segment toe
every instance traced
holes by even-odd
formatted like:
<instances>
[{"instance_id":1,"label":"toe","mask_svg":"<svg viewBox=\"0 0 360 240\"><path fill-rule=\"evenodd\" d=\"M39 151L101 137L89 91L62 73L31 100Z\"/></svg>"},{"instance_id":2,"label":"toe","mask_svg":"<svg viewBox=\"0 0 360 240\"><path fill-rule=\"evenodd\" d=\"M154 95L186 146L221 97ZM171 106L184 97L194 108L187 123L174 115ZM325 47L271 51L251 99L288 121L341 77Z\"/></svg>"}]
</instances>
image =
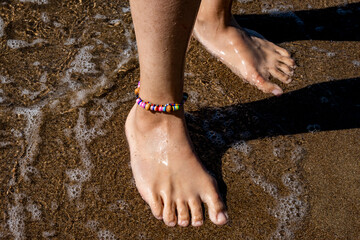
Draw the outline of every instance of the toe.
<instances>
[{"instance_id":1,"label":"toe","mask_svg":"<svg viewBox=\"0 0 360 240\"><path fill-rule=\"evenodd\" d=\"M190 222L190 218L189 211L187 204L185 201L178 201L176 205L177 205L177 213L178 225L184 227L188 226L189 222Z\"/></svg>"},{"instance_id":2,"label":"toe","mask_svg":"<svg viewBox=\"0 0 360 240\"><path fill-rule=\"evenodd\" d=\"M226 224L228 220L228 215L225 209L225 205L223 203L218 193L217 192L213 192L203 197L202 200L206 203L208 207L209 217L211 221L215 224L220 225Z\"/></svg>"},{"instance_id":3,"label":"toe","mask_svg":"<svg viewBox=\"0 0 360 240\"><path fill-rule=\"evenodd\" d=\"M189 200L188 204L190 208L191 212L191 217L192 225L195 226L201 226L203 223L203 216L202 211L201 202L199 198L195 199Z\"/></svg>"},{"instance_id":4,"label":"toe","mask_svg":"<svg viewBox=\"0 0 360 240\"><path fill-rule=\"evenodd\" d=\"M274 44L274 45L276 52L277 52L281 55L287 57L291 57L291 54L286 50L285 49L278 46Z\"/></svg>"},{"instance_id":5,"label":"toe","mask_svg":"<svg viewBox=\"0 0 360 240\"><path fill-rule=\"evenodd\" d=\"M174 202L170 201L163 201L165 202L163 212L163 217L164 223L168 226L172 227L176 225L176 221L175 206Z\"/></svg>"},{"instance_id":6,"label":"toe","mask_svg":"<svg viewBox=\"0 0 360 240\"><path fill-rule=\"evenodd\" d=\"M277 69L269 69L269 73L270 72L272 76L276 78L282 82L287 83L289 83L291 80L290 76L282 72Z\"/></svg>"},{"instance_id":7,"label":"toe","mask_svg":"<svg viewBox=\"0 0 360 240\"><path fill-rule=\"evenodd\" d=\"M283 92L281 88L278 85L271 82L265 79L260 75L257 75L251 82L259 89L265 93L271 93L277 96L280 96Z\"/></svg>"},{"instance_id":8,"label":"toe","mask_svg":"<svg viewBox=\"0 0 360 240\"><path fill-rule=\"evenodd\" d=\"M163 205L160 196L155 194L149 199L148 203L154 216L158 219L160 220L162 219L163 209Z\"/></svg>"},{"instance_id":9,"label":"toe","mask_svg":"<svg viewBox=\"0 0 360 240\"><path fill-rule=\"evenodd\" d=\"M295 62L292 58L288 57L280 56L278 60L280 61L278 62L281 62L287 65L291 68L295 68L296 66Z\"/></svg>"},{"instance_id":10,"label":"toe","mask_svg":"<svg viewBox=\"0 0 360 240\"><path fill-rule=\"evenodd\" d=\"M291 75L292 77L294 73L294 69L285 64L281 63L278 63L277 68L287 75L291 77Z\"/></svg>"}]
</instances>

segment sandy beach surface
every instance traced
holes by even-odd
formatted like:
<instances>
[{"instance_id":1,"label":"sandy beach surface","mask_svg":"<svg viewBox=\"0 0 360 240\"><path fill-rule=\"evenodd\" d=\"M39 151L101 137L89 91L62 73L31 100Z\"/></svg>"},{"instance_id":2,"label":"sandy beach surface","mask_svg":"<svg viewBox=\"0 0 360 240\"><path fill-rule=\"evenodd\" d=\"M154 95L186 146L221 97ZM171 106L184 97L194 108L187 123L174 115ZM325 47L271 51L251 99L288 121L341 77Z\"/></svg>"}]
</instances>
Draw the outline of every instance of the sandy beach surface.
<instances>
[{"instance_id":1,"label":"sandy beach surface","mask_svg":"<svg viewBox=\"0 0 360 240\"><path fill-rule=\"evenodd\" d=\"M197 152L206 167L217 179L231 219L227 226L217 227L207 219L202 227L170 228L153 217L150 210L136 190L129 163L129 153L124 133L124 121L135 100L133 92L139 77L139 67L128 1L98 1L14 0L0 2L0 239L312 239L360 239L360 0L354 0L242 0L234 1L233 12L241 26L255 30L291 52L298 66L292 83L283 86L285 94L280 97L270 96L245 83L207 52L199 43L192 39L188 50L185 74L185 90L191 96L185 106L187 123Z\"/></svg>"}]
</instances>

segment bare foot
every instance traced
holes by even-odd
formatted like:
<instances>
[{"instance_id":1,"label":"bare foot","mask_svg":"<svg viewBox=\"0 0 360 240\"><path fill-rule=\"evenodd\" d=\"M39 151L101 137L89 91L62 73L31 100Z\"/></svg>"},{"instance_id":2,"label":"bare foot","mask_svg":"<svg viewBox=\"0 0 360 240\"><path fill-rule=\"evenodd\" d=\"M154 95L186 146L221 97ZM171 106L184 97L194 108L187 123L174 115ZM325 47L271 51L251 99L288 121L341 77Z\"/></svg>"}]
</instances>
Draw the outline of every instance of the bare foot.
<instances>
[{"instance_id":1,"label":"bare foot","mask_svg":"<svg viewBox=\"0 0 360 240\"><path fill-rule=\"evenodd\" d=\"M179 225L185 227L191 222L193 226L198 226L203 225L202 202L206 203L208 207L209 216L212 222L219 225L225 224L228 217L223 203L219 196L216 181L208 174L199 161L193 150L184 119L184 114L182 110L170 114L162 113L153 113L134 105L128 116L125 126L126 134L130 149L131 165L137 188L143 199L150 205L152 212L156 218L163 219L166 225L171 226Z\"/></svg>"},{"instance_id":2,"label":"bare foot","mask_svg":"<svg viewBox=\"0 0 360 240\"><path fill-rule=\"evenodd\" d=\"M284 49L262 38L248 32L241 28L232 17L227 21L218 16L214 16L208 17L200 11L196 21L193 33L196 39L207 48L207 50L219 59L231 69L236 74L265 93L272 93L275 95L280 95L284 92L278 85L269 81L270 74L284 83L289 83L293 74L295 63L288 52Z\"/></svg>"}]
</instances>

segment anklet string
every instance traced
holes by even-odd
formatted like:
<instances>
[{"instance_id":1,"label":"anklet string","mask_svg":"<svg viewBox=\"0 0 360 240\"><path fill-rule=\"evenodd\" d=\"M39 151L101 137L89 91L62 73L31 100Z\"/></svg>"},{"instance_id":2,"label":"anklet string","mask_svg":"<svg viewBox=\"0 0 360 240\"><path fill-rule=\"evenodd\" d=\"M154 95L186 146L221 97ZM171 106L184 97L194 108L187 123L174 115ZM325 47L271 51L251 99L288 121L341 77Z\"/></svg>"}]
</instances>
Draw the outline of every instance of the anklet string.
<instances>
[{"instance_id":1,"label":"anklet string","mask_svg":"<svg viewBox=\"0 0 360 240\"><path fill-rule=\"evenodd\" d=\"M187 93L183 93L183 98L181 102L182 103L171 103L163 105L159 105L151 103L152 102L145 101L139 97L140 87L140 82L139 80L138 85L136 89L135 88L136 102L138 105L146 110L161 112L166 112L170 113L170 112L179 110L182 105L184 104L188 97L188 95Z\"/></svg>"}]
</instances>

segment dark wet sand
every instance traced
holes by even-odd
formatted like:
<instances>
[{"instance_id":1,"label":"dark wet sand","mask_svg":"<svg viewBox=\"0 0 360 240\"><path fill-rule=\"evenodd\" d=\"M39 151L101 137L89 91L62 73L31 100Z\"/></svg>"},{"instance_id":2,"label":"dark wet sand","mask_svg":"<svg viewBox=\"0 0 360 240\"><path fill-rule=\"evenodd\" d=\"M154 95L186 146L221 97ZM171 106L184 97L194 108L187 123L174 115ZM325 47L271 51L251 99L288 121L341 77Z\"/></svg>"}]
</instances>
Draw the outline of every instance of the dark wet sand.
<instances>
[{"instance_id":1,"label":"dark wet sand","mask_svg":"<svg viewBox=\"0 0 360 240\"><path fill-rule=\"evenodd\" d=\"M187 57L185 89L191 95L186 107L188 124L195 147L204 164L217 178L231 218L227 226L217 227L207 219L203 227L169 228L152 216L150 210L136 191L129 166L129 154L123 132L124 122L134 100L132 93L139 76L139 67L135 57L119 67L126 49L134 56L134 46L128 44L127 39L133 39L130 14L126 9L128 2L106 3L99 1L52 1L48 4L22 3L11 1L0 2L0 16L5 25L0 41L1 108L0 115L0 239L261 239L360 239L360 227L360 129L360 25L360 1L322 1L252 1L234 4L234 13L238 14L237 19L243 26L255 29L291 52L296 60L298 67L293 82L284 87L285 94L279 98L264 94L242 81L204 50L196 41L192 40ZM74 65L76 57L84 46L94 46L86 51L93 56L88 59L95 66ZM72 92L67 83L61 81L69 68L74 68L70 78L79 88ZM23 40L32 45L16 49L9 48L9 39ZM82 138L79 130L94 128L95 134ZM68 171L79 168L85 175L78 174L71 180ZM76 195L71 199L68 190L75 186L81 186ZM274 14L266 10L275 8L292 13ZM102 75L107 79L100 85Z\"/></svg>"}]
</instances>

